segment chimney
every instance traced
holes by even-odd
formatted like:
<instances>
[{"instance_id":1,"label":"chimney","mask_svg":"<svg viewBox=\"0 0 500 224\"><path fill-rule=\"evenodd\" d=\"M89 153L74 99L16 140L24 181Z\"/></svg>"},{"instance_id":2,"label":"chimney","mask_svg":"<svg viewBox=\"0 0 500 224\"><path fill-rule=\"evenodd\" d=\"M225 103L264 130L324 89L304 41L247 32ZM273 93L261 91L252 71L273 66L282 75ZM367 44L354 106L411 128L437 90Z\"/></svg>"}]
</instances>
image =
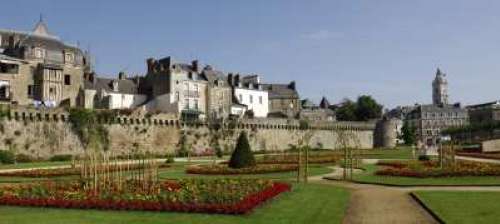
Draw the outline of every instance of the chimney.
<instances>
[{"instance_id":1,"label":"chimney","mask_svg":"<svg viewBox=\"0 0 500 224\"><path fill-rule=\"evenodd\" d=\"M294 81L290 82L291 83L287 86L291 89L294 90L296 90L296 85L295 81Z\"/></svg>"},{"instance_id":2,"label":"chimney","mask_svg":"<svg viewBox=\"0 0 500 224\"><path fill-rule=\"evenodd\" d=\"M148 58L147 61L147 69L148 73L154 73L155 71L155 66L156 62L154 58Z\"/></svg>"},{"instance_id":3,"label":"chimney","mask_svg":"<svg viewBox=\"0 0 500 224\"><path fill-rule=\"evenodd\" d=\"M191 64L192 64L192 70L196 72L199 72L199 65L198 60L193 60Z\"/></svg>"},{"instance_id":4,"label":"chimney","mask_svg":"<svg viewBox=\"0 0 500 224\"><path fill-rule=\"evenodd\" d=\"M171 65L171 57L166 57L164 58L159 60L160 67L161 69L159 70L163 71L169 69L170 69Z\"/></svg>"},{"instance_id":5,"label":"chimney","mask_svg":"<svg viewBox=\"0 0 500 224\"><path fill-rule=\"evenodd\" d=\"M127 78L126 74L124 73L126 72L121 71L120 73L119 71L118 78L121 80L123 80Z\"/></svg>"},{"instance_id":6,"label":"chimney","mask_svg":"<svg viewBox=\"0 0 500 224\"><path fill-rule=\"evenodd\" d=\"M228 83L232 86L234 86L233 74L232 73L228 73L227 79Z\"/></svg>"}]
</instances>

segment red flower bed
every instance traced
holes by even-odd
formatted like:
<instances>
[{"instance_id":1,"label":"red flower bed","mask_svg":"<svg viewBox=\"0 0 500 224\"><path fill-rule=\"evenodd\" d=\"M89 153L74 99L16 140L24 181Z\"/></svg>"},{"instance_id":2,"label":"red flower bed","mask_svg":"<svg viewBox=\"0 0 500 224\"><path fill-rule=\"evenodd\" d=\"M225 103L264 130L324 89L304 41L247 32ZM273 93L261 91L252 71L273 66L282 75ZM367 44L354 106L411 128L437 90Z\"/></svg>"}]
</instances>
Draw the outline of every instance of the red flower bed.
<instances>
[{"instance_id":1,"label":"red flower bed","mask_svg":"<svg viewBox=\"0 0 500 224\"><path fill-rule=\"evenodd\" d=\"M500 176L500 165L468 161L456 161L455 164L442 168L437 161L412 161L408 162L394 161L389 162L379 162L376 164L387 167L375 172L376 175L394 176L413 177L423 178L430 177L448 177L471 176Z\"/></svg>"},{"instance_id":2,"label":"red flower bed","mask_svg":"<svg viewBox=\"0 0 500 224\"><path fill-rule=\"evenodd\" d=\"M267 173L288 172L297 170L298 165L292 164L259 164L253 167L243 168L236 169L230 168L226 165L222 165L194 165L186 167L186 173L193 174L218 175L227 175L250 174L263 174Z\"/></svg>"},{"instance_id":3,"label":"red flower bed","mask_svg":"<svg viewBox=\"0 0 500 224\"><path fill-rule=\"evenodd\" d=\"M35 178L46 177L56 177L74 175L79 175L81 171L80 172L80 168L64 168L46 169L42 169L20 170L0 173L0 176L19 177L31 177ZM112 173L121 169L122 171L131 170L143 169L143 166L136 164L129 164L131 165L123 164L108 167ZM161 168L165 168L170 167L170 165L164 164L159 164L158 167Z\"/></svg>"},{"instance_id":4,"label":"red flower bed","mask_svg":"<svg viewBox=\"0 0 500 224\"><path fill-rule=\"evenodd\" d=\"M97 209L112 210L129 210L152 211L167 211L182 212L205 213L234 214L245 214L250 212L256 207L266 201L284 192L291 190L291 186L286 183L281 183L277 182L259 192L248 195L241 200L233 204L199 203L179 203L167 201L125 200L109 200L97 199L77 200L65 199L43 198L25 198L9 195L0 196L0 204L4 205L19 206L50 207L59 208Z\"/></svg>"}]
</instances>

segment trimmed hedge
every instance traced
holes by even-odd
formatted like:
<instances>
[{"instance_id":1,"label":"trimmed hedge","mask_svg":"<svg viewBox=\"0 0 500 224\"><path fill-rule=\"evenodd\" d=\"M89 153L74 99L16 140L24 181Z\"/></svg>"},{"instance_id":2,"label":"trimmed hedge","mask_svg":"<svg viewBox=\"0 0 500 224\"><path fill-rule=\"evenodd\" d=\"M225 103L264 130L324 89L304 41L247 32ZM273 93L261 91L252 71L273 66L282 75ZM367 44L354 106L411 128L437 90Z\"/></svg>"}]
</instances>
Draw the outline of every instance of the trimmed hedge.
<instances>
[{"instance_id":1,"label":"trimmed hedge","mask_svg":"<svg viewBox=\"0 0 500 224\"><path fill-rule=\"evenodd\" d=\"M16 157L15 154L13 152L6 150L0 150L0 164L14 164L16 160L15 161Z\"/></svg>"},{"instance_id":2,"label":"trimmed hedge","mask_svg":"<svg viewBox=\"0 0 500 224\"><path fill-rule=\"evenodd\" d=\"M251 174L260 174L269 173L288 172L297 170L298 166L294 164L261 164L263 165L258 165L251 167L234 169L229 167L226 165L194 165L186 167L186 173L191 174L219 175L228 175Z\"/></svg>"},{"instance_id":3,"label":"trimmed hedge","mask_svg":"<svg viewBox=\"0 0 500 224\"><path fill-rule=\"evenodd\" d=\"M247 135L245 131L242 131L237 141L237 144L235 149L231 156L228 166L235 169L244 168L255 166L256 163L255 158L251 150L251 148L248 141Z\"/></svg>"}]
</instances>

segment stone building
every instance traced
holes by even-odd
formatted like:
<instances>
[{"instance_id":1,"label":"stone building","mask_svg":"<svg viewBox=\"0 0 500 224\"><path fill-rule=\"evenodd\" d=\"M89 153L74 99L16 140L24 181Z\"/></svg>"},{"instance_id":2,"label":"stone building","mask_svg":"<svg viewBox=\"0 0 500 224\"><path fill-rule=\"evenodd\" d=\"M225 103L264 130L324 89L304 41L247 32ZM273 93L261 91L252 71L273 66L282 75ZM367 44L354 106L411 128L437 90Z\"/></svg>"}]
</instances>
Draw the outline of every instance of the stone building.
<instances>
[{"instance_id":1,"label":"stone building","mask_svg":"<svg viewBox=\"0 0 500 224\"><path fill-rule=\"evenodd\" d=\"M257 117L262 118L267 117L269 111L268 92L264 90L262 85L258 76L243 76L239 74L234 75L230 73L227 78L230 85L231 85L235 101L233 104L231 111L234 112L238 111L245 110L249 117ZM232 114L239 116L240 112ZM241 107L244 104L246 108Z\"/></svg>"},{"instance_id":2,"label":"stone building","mask_svg":"<svg viewBox=\"0 0 500 224\"><path fill-rule=\"evenodd\" d=\"M295 118L298 114L300 110L300 102L299 95L296 89L296 83L293 81L288 84L263 84L263 89L268 91L269 97L269 116L275 117Z\"/></svg>"},{"instance_id":3,"label":"stone building","mask_svg":"<svg viewBox=\"0 0 500 224\"><path fill-rule=\"evenodd\" d=\"M94 77L94 74L90 74L84 81L84 88L81 93L79 106L80 105L85 108L92 109L92 108L105 109L131 109L139 107L146 102L147 96L139 93L139 88L138 88L140 77L127 78L125 72L120 72L118 78L114 79L110 78Z\"/></svg>"},{"instance_id":4,"label":"stone building","mask_svg":"<svg viewBox=\"0 0 500 224\"><path fill-rule=\"evenodd\" d=\"M303 120L316 121L334 121L336 120L336 116L334 111L330 109L330 104L326 98L327 97L323 97L319 105L320 106L316 105L308 99L305 99L301 101L301 109L298 115L298 118Z\"/></svg>"},{"instance_id":5,"label":"stone building","mask_svg":"<svg viewBox=\"0 0 500 224\"><path fill-rule=\"evenodd\" d=\"M58 37L51 34L42 18L36 25L32 32L26 32L10 30L0 30L0 99L5 103L24 105L39 104L43 104L47 106L57 106L62 105L75 106L77 101L77 97L82 86L84 73L90 72L90 66L88 62L88 55L76 46L72 46L61 41Z\"/></svg>"},{"instance_id":6,"label":"stone building","mask_svg":"<svg viewBox=\"0 0 500 224\"><path fill-rule=\"evenodd\" d=\"M204 119L208 111L208 81L201 71L198 61L194 60L191 64L179 63L173 62L170 56L159 60L156 60L151 58L147 60L147 65L148 69L144 82L140 86L142 93L148 95L150 99L146 106L147 110L160 112L175 113L186 119Z\"/></svg>"},{"instance_id":7,"label":"stone building","mask_svg":"<svg viewBox=\"0 0 500 224\"><path fill-rule=\"evenodd\" d=\"M438 69L434 80L432 84L433 90L433 104L429 105L416 105L416 108L408 114L407 119L412 126L416 128L416 137L428 146L436 145L439 141L442 130L452 127L467 125L469 120L467 110L461 107L461 105L457 103L452 105L448 104L448 96L447 91L448 83L445 77L445 74Z\"/></svg>"},{"instance_id":8,"label":"stone building","mask_svg":"<svg viewBox=\"0 0 500 224\"><path fill-rule=\"evenodd\" d=\"M466 107L467 110L469 115L469 119L471 124L476 124L495 123L500 122L500 101L492 101L494 102L489 102L481 104L471 105Z\"/></svg>"},{"instance_id":9,"label":"stone building","mask_svg":"<svg viewBox=\"0 0 500 224\"><path fill-rule=\"evenodd\" d=\"M211 118L216 119L228 117L231 113L232 97L232 90L226 79L225 73L214 69L210 66L206 65L202 71L202 75L207 79L208 83L207 105L208 117Z\"/></svg>"},{"instance_id":10,"label":"stone building","mask_svg":"<svg viewBox=\"0 0 500 224\"><path fill-rule=\"evenodd\" d=\"M467 111L458 104L453 105L420 105L414 110L410 114L408 118L410 124L416 128L416 137L424 143L428 145L433 145L437 144L442 130L452 127L463 126L468 124L468 116Z\"/></svg>"}]
</instances>

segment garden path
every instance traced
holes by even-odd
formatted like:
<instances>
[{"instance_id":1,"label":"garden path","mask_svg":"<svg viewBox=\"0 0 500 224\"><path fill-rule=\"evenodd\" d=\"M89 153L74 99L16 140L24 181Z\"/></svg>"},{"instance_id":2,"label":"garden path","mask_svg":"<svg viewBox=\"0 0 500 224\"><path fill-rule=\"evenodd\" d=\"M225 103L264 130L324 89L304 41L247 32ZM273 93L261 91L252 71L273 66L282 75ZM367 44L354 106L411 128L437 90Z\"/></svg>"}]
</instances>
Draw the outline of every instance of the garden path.
<instances>
[{"instance_id":1,"label":"garden path","mask_svg":"<svg viewBox=\"0 0 500 224\"><path fill-rule=\"evenodd\" d=\"M334 170L330 174L315 176L308 178L312 183L325 184L344 187L351 191L351 197L349 205L345 215L343 223L355 224L362 223L374 223L372 224L385 223L439 223L414 200L410 197L409 193L415 191L432 190L455 191L500 191L500 187L496 186L487 187L481 186L430 186L408 187L385 186L370 184L363 184L341 181L333 181L330 179L341 179L344 168L336 167L328 167ZM324 179L326 177L331 180Z\"/></svg>"}]
</instances>

